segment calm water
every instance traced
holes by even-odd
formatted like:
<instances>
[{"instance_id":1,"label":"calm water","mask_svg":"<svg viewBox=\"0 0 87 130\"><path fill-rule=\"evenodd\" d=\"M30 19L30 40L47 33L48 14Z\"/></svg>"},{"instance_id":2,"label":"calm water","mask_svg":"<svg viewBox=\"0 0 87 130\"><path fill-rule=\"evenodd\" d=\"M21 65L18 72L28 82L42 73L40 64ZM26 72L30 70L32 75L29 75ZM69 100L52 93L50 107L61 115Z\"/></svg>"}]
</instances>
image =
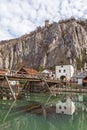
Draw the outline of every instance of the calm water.
<instances>
[{"instance_id":1,"label":"calm water","mask_svg":"<svg viewBox=\"0 0 87 130\"><path fill-rule=\"evenodd\" d=\"M44 93L42 94L32 94L28 96L22 100L14 102L12 101L4 101L0 100L0 130L87 130L87 94L79 94L61 93L57 94L53 96L49 94L44 94ZM57 114L55 108L56 103L59 101L65 102L66 100L67 95L71 97L72 101L75 103L76 109L75 113L71 116L72 115ZM28 108L35 106L40 106L39 105L42 107L35 109L33 111ZM44 114L43 110L44 106L48 108L50 109ZM53 108L53 109L50 108L54 107Z\"/></svg>"}]
</instances>

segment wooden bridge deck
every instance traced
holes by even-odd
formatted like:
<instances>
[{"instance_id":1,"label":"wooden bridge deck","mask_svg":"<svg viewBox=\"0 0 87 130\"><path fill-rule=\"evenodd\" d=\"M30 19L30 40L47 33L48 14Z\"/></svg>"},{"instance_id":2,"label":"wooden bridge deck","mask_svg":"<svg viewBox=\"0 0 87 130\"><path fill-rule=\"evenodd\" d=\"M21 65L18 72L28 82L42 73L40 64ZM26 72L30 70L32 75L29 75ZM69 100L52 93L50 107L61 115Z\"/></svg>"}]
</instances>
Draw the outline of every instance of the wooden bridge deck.
<instances>
[{"instance_id":1,"label":"wooden bridge deck","mask_svg":"<svg viewBox=\"0 0 87 130\"><path fill-rule=\"evenodd\" d=\"M36 82L39 83L43 82L42 83L44 82L45 86L47 87L51 94L53 94L50 88L49 84L52 84L50 85L55 84L59 84L59 81L50 79L46 79L40 76L32 76L18 75L0 75L0 78L1 82L4 81L8 82L7 83L7 87L9 88L10 92L12 95L13 99L17 100L16 99L16 97L13 89L12 86L9 81L25 81L24 88L30 89L28 88L31 87L33 89L31 85L30 87L30 83L32 83L36 84ZM6 87L4 85L3 84L2 88ZM16 88L15 84L14 87Z\"/></svg>"},{"instance_id":2,"label":"wooden bridge deck","mask_svg":"<svg viewBox=\"0 0 87 130\"><path fill-rule=\"evenodd\" d=\"M44 81L44 79L42 78L37 77L39 76L26 76L18 75L14 76L16 75L0 75L0 80L4 80L5 78L5 76L9 79L7 80L16 81L27 81L25 80L29 81L34 82L39 82ZM59 83L59 81L58 80L50 79L45 79L46 82L49 83Z\"/></svg>"},{"instance_id":3,"label":"wooden bridge deck","mask_svg":"<svg viewBox=\"0 0 87 130\"><path fill-rule=\"evenodd\" d=\"M28 88L26 89L28 90L30 86L33 90L34 89L30 83L34 83L36 87L36 82L37 84L42 82L43 84L43 81L45 85L52 95L53 94L56 92L62 92L60 91L69 92L87 92L87 89L78 89L64 88L59 88L55 86L57 85L61 86L59 87L63 86L63 84L57 80L51 79L47 79L43 77L37 76L32 76L18 75L0 75L0 81L3 82L1 81L6 81L7 83L7 87L10 91L8 94L12 93L11 94L11 95L15 101L17 99L16 95L10 83L8 82L11 81L25 81L24 88ZM4 86L2 86L0 93L1 93L4 95L4 92L2 93L2 88L6 87ZM14 86L15 88L17 87L15 86ZM43 87L42 85L41 87ZM37 87L36 89L38 89ZM27 91L26 92L27 94Z\"/></svg>"}]
</instances>

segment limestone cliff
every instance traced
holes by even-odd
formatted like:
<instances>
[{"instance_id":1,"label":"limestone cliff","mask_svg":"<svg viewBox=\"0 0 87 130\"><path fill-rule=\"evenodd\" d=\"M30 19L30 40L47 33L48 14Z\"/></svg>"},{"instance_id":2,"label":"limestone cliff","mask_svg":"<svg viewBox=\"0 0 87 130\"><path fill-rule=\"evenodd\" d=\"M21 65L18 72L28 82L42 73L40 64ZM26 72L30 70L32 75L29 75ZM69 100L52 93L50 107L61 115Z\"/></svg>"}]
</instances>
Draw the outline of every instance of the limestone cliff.
<instances>
[{"instance_id":1,"label":"limestone cliff","mask_svg":"<svg viewBox=\"0 0 87 130\"><path fill-rule=\"evenodd\" d=\"M71 63L75 65L81 62L81 66L87 59L87 31L87 26L86 22L82 21L77 21L74 19L69 19L71 20L61 21L57 23L49 24L48 24L45 26L41 28L42 27L38 27L34 32L31 32L28 36L28 34L21 37L20 38L7 41L1 41L0 44L0 68L3 68L16 69L22 66L29 67L37 68L41 66L45 67L49 67L55 65L61 64L62 63L66 64Z\"/></svg>"}]
</instances>

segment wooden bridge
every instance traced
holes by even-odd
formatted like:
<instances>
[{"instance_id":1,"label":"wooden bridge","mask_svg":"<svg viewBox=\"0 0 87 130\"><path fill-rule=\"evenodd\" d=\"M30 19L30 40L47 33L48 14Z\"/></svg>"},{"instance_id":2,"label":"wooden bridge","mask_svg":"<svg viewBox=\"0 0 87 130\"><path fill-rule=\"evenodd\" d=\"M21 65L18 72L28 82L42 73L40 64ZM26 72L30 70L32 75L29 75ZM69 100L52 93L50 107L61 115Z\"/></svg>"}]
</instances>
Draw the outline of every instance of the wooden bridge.
<instances>
[{"instance_id":1,"label":"wooden bridge","mask_svg":"<svg viewBox=\"0 0 87 130\"><path fill-rule=\"evenodd\" d=\"M8 95L10 95L8 97L11 95L14 100L18 99L17 98L16 94L14 90L16 88L16 85L14 85L14 89L13 88L13 84L12 86L10 82L13 81L25 82L24 83L22 87L24 91L26 88L26 93L28 89L29 90L30 87L33 91L33 88L31 84L35 84L39 83L37 84L41 83L45 85L46 89L48 89L49 90L51 94L53 94L52 90L49 88L53 85L57 85L61 83L57 80L47 79L46 78L41 76L42 75L33 76L19 75L0 75L0 84L2 82L6 82L7 83L6 87L2 84L0 88L0 93L2 96L2 97L7 94ZM17 87L17 90L20 86L19 84ZM42 85L41 85L40 88L44 86ZM18 89L17 96L19 92L19 91ZM9 89L9 92L6 90ZM6 88L5 90L4 88L5 88ZM3 88L4 90L3 92ZM37 88L38 90L38 87Z\"/></svg>"}]
</instances>

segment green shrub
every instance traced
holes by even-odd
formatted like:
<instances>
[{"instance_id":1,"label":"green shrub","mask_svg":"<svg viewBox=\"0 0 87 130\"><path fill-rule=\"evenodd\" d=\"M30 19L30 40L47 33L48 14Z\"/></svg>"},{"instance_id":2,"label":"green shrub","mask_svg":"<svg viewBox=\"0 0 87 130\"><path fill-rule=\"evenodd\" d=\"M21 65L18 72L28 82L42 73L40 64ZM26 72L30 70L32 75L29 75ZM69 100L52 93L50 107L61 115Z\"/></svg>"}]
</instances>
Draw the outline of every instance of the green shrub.
<instances>
[{"instance_id":1,"label":"green shrub","mask_svg":"<svg viewBox=\"0 0 87 130\"><path fill-rule=\"evenodd\" d=\"M79 58L76 59L77 63L77 70L81 70L82 66L83 68L82 60Z\"/></svg>"}]
</instances>

